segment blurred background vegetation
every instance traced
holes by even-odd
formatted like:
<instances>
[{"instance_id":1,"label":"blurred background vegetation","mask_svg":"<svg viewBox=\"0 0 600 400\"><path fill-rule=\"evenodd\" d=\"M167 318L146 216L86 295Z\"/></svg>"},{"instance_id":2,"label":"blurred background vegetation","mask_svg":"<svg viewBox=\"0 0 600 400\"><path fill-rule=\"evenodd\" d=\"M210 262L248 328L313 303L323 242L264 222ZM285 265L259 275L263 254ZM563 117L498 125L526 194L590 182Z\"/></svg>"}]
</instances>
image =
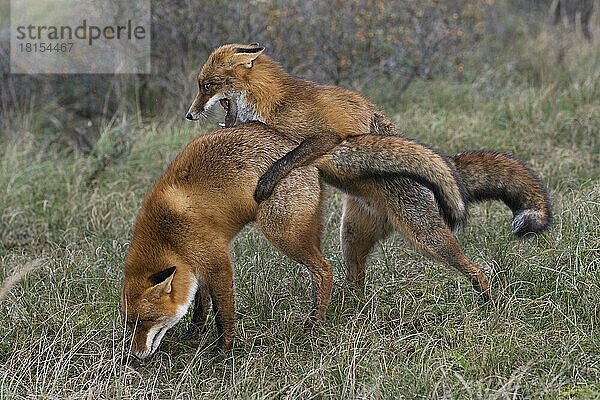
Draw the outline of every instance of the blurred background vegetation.
<instances>
[{"instance_id":1,"label":"blurred background vegetation","mask_svg":"<svg viewBox=\"0 0 600 400\"><path fill-rule=\"evenodd\" d=\"M360 90L382 107L394 109L409 86L416 80L435 80L476 81L498 63L498 49L536 36L543 26L553 21L551 0L511 0L507 1L481 0L455 0L391 1L369 0L340 1L260 0L241 2L175 0L167 2L152 1L152 75L7 75L9 67L7 45L0 54L0 71L4 72L0 87L1 135L7 135L34 110L38 115L35 128L61 147L87 153L93 149L103 130L114 127L117 121L138 124L145 119L157 117L168 122L181 119L196 90L194 75L213 48L225 43L238 42L242 43L259 42L267 48L267 52L293 74L320 82L338 84ZM556 31L559 38L565 31L559 23ZM564 57L564 49L556 48L557 58ZM5 45L8 39L5 29L1 37ZM473 60L472 53L477 49L480 58ZM574 3L582 0L567 0Z\"/></svg>"}]
</instances>

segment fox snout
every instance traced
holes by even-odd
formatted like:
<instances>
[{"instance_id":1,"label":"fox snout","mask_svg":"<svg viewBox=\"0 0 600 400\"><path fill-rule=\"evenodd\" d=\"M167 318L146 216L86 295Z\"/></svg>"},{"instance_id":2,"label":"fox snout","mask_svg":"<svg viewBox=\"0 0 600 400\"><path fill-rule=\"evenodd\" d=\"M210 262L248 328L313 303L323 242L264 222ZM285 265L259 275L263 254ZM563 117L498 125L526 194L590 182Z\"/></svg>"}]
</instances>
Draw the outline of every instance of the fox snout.
<instances>
[{"instance_id":1,"label":"fox snout","mask_svg":"<svg viewBox=\"0 0 600 400\"><path fill-rule=\"evenodd\" d=\"M157 350L164 335L169 328L169 326L164 326L159 325L148 328L147 330L142 327L136 329L133 333L131 352L134 356L140 359L144 359L150 356Z\"/></svg>"},{"instance_id":2,"label":"fox snout","mask_svg":"<svg viewBox=\"0 0 600 400\"><path fill-rule=\"evenodd\" d=\"M199 92L196 96L185 117L190 121L194 121L207 116L207 111L217 104L221 105L225 112L224 122L218 125L222 127L229 127L235 125L238 121L238 107L235 95L230 92L222 91L218 91L214 93L206 94Z\"/></svg>"},{"instance_id":3,"label":"fox snout","mask_svg":"<svg viewBox=\"0 0 600 400\"><path fill-rule=\"evenodd\" d=\"M197 95L194 100L185 116L186 119L190 121L194 121L200 119L204 112L205 112L205 108L206 102L199 98L200 96Z\"/></svg>"}]
</instances>

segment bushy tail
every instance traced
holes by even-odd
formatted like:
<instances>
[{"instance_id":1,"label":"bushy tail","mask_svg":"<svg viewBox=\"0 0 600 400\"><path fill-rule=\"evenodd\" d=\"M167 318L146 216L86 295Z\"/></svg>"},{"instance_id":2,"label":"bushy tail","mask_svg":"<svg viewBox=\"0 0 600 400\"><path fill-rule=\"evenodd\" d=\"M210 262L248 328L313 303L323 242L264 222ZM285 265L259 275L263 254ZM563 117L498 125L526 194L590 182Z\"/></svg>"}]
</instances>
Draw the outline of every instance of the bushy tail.
<instances>
[{"instance_id":1,"label":"bushy tail","mask_svg":"<svg viewBox=\"0 0 600 400\"><path fill-rule=\"evenodd\" d=\"M449 160L453 161L466 189L468 202L476 202L488 200L499 200L505 203L513 212L512 230L515 235L520 236L530 233L539 233L548 228L552 220L552 211L549 197L536 173L522 161L508 154L489 151L468 151L451 156Z\"/></svg>"},{"instance_id":2,"label":"bushy tail","mask_svg":"<svg viewBox=\"0 0 600 400\"><path fill-rule=\"evenodd\" d=\"M448 158L425 146L414 141L398 136L359 135L348 139L338 146L329 154L318 160L317 164L325 174L348 180L375 177L382 177L405 176L418 182L432 190L444 218L450 227L454 228L465 218L467 199L465 189L453 164Z\"/></svg>"}]
</instances>

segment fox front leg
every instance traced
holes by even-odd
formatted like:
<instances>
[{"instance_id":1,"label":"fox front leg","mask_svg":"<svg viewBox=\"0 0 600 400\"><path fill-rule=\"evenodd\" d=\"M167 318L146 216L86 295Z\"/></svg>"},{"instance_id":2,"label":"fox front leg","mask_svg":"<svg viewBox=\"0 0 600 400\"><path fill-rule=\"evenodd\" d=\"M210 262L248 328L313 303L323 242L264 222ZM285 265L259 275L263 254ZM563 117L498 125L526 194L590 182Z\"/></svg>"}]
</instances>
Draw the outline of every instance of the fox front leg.
<instances>
[{"instance_id":1,"label":"fox front leg","mask_svg":"<svg viewBox=\"0 0 600 400\"><path fill-rule=\"evenodd\" d=\"M223 255L220 265L211 274L207 281L212 302L213 309L215 313L215 320L217 327L218 338L217 349L225 351L232 349L235 335L234 330L235 313L234 302L233 273L232 266L227 255Z\"/></svg>"},{"instance_id":2,"label":"fox front leg","mask_svg":"<svg viewBox=\"0 0 600 400\"><path fill-rule=\"evenodd\" d=\"M269 198L278 182L288 174L295 168L309 164L330 151L344 140L335 133L332 132L323 134L305 139L301 144L278 160L274 164L267 172L260 177L254 195L254 199L259 203Z\"/></svg>"},{"instance_id":3,"label":"fox front leg","mask_svg":"<svg viewBox=\"0 0 600 400\"><path fill-rule=\"evenodd\" d=\"M191 321L187 329L186 335L186 339L195 339L206 330L206 324L211 300L209 288L205 281L200 280L198 288L195 296L193 312Z\"/></svg>"}]
</instances>

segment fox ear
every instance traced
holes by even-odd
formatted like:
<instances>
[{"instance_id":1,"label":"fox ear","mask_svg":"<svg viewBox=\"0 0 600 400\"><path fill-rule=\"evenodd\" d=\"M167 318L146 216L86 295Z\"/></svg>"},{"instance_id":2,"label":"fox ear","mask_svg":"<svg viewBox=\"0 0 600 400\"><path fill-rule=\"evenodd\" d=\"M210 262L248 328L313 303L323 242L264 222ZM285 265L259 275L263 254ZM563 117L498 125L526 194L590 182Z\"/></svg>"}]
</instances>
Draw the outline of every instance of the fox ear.
<instances>
[{"instance_id":1,"label":"fox ear","mask_svg":"<svg viewBox=\"0 0 600 400\"><path fill-rule=\"evenodd\" d=\"M157 292L167 294L171 292L172 288L172 282L176 268L177 267L173 266L154 274L149 277L150 283L154 285L151 289L152 292Z\"/></svg>"},{"instance_id":2,"label":"fox ear","mask_svg":"<svg viewBox=\"0 0 600 400\"><path fill-rule=\"evenodd\" d=\"M244 65L247 68L251 68L255 59L264 52L265 48L258 46L258 43L254 43L247 47L242 47L236 48L236 52L233 56L232 62L232 66Z\"/></svg>"}]
</instances>

